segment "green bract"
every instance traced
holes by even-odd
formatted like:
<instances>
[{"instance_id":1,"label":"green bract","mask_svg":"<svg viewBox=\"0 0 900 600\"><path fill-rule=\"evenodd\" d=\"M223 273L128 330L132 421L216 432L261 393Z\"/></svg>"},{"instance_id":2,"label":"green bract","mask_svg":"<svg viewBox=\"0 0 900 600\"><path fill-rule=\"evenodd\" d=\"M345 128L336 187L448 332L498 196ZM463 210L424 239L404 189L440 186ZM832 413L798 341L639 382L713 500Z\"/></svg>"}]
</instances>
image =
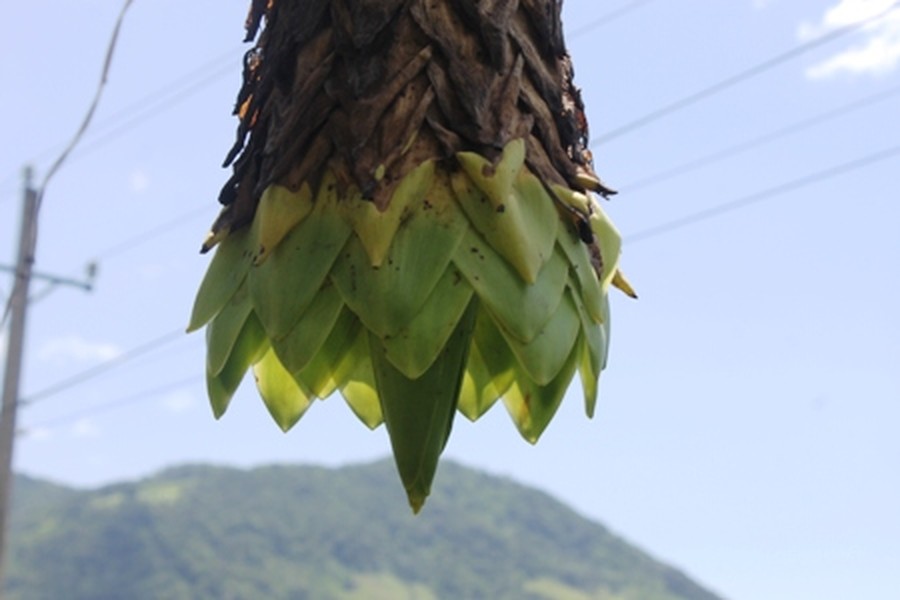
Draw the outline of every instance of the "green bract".
<instances>
[{"instance_id":1,"label":"green bract","mask_svg":"<svg viewBox=\"0 0 900 600\"><path fill-rule=\"evenodd\" d=\"M471 152L458 154L456 167L428 161L409 173L396 188L387 211L380 211L351 188L341 193L332 176L326 173L314 194L308 184L295 193L274 184L263 193L252 224L223 238L198 293L188 330L207 326L207 382L215 415L221 417L246 371L251 368L260 394L277 424L286 431L310 408L312 400L340 392L355 413L370 429L385 422L400 473L414 511L424 503L457 409L474 421L501 398L523 438L534 444L552 418L576 370L580 372L587 413L593 414L600 370L605 366L609 332L606 286L616 272L620 239L596 202L584 195L571 204L586 202L602 256L602 272L594 268L589 246L581 242L565 203L568 196L546 189L527 167L523 140L512 140L494 163Z\"/></svg>"},{"instance_id":2,"label":"green bract","mask_svg":"<svg viewBox=\"0 0 900 600\"><path fill-rule=\"evenodd\" d=\"M474 422L501 399L522 436L532 444L542 436L578 371L588 416L593 414L609 342L609 286L633 293L617 267L622 240L597 201L615 194L594 172L585 108L564 43L560 0L253 0L246 22L248 50L236 103L237 136L224 164L232 170L218 198L223 207L202 248L218 247L198 293L188 329L208 328L207 382L214 415L223 415L246 372L252 369L261 398L278 425L287 431L320 399L339 393L367 428L386 425L397 466L414 511L425 501L457 410Z\"/></svg>"}]
</instances>

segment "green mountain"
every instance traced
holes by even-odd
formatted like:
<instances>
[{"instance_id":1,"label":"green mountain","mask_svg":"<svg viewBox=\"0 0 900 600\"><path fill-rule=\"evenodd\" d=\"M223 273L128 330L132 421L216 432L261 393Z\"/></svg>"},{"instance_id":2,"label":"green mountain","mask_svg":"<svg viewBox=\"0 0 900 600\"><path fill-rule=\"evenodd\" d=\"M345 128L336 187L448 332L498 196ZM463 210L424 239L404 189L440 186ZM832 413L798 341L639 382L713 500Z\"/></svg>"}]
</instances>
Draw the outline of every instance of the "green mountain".
<instances>
[{"instance_id":1,"label":"green mountain","mask_svg":"<svg viewBox=\"0 0 900 600\"><path fill-rule=\"evenodd\" d=\"M442 465L433 495L420 516L411 515L391 463L385 462L334 469L301 466L274 466L245 470L206 466L172 468L147 479L88 490L72 489L21 476L16 481L5 598L9 600L271 599L424 600L438 599L595 600L714 600L718 598L679 572L660 563L541 492L449 463Z\"/></svg>"}]
</instances>

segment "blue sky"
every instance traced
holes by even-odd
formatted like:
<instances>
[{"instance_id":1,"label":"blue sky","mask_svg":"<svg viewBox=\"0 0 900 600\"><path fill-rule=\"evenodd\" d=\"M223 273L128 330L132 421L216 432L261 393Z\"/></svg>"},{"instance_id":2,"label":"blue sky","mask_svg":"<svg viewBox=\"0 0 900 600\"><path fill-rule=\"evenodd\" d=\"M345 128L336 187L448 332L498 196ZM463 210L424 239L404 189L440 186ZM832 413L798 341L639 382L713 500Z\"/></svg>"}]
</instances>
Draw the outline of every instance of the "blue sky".
<instances>
[{"instance_id":1,"label":"blue sky","mask_svg":"<svg viewBox=\"0 0 900 600\"><path fill-rule=\"evenodd\" d=\"M900 9L891 15L594 147L597 171L622 193L607 206L626 238L622 265L641 295L640 301L614 297L612 352L595 420L586 420L576 386L538 446L523 443L499 406L474 426L460 418L445 456L544 489L734 600L881 598L900 596L900 315L897 176L900 171ZM238 83L245 0L135 1L123 28L107 88L93 127L49 188L43 207L36 269L78 278L92 259L100 265L94 292L36 284L29 319L22 397L39 396L21 410L16 465L20 471L82 486L141 477L171 464L202 461L247 466L278 461L337 465L380 458L390 451L385 433L365 431L337 397L319 404L286 436L272 423L248 380L221 421L214 421L205 403L203 335L179 336L208 259L197 253L226 173L218 168L235 132L230 112ZM564 20L595 139L849 23L893 6L882 0L567 1ZM0 53L5 142L0 149L0 264L12 264L19 217L20 169L32 163L41 177L77 127L92 96L119 1L35 1L8 5ZM158 348L58 393L39 397L43 390L161 338ZM738 208L675 228L653 229L734 202ZM648 185L645 181L674 169L678 174ZM0 298L9 293L11 279L0 278Z\"/></svg>"}]
</instances>

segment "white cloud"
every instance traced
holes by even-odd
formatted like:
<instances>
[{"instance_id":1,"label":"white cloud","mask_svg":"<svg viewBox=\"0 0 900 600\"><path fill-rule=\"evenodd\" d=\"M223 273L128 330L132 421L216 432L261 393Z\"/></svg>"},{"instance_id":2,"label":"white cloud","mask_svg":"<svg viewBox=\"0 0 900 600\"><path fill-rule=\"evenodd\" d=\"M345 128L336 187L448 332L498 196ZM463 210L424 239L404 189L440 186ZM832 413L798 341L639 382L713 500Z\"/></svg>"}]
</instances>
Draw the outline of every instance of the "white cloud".
<instances>
[{"instance_id":1,"label":"white cloud","mask_svg":"<svg viewBox=\"0 0 900 600\"><path fill-rule=\"evenodd\" d=\"M185 390L181 390L172 393L163 398L162 403L163 407L170 412L176 414L181 414L193 408L197 404L196 399L193 394Z\"/></svg>"},{"instance_id":2,"label":"white cloud","mask_svg":"<svg viewBox=\"0 0 900 600\"><path fill-rule=\"evenodd\" d=\"M843 74L884 74L900 66L900 7L892 9L884 16L863 27L858 35L862 40L807 69L806 74L809 79L824 79ZM808 40L842 27L854 24L884 13L894 4L894 0L840 0L837 4L828 9L817 23L802 23L798 31L798 37L802 40Z\"/></svg>"},{"instance_id":3,"label":"white cloud","mask_svg":"<svg viewBox=\"0 0 900 600\"><path fill-rule=\"evenodd\" d=\"M92 419L86 418L82 418L75 422L71 430L73 436L77 438L93 438L99 436L100 430L97 424Z\"/></svg>"},{"instance_id":4,"label":"white cloud","mask_svg":"<svg viewBox=\"0 0 900 600\"><path fill-rule=\"evenodd\" d=\"M752 4L754 9L758 10L765 9L770 5L776 0L753 0Z\"/></svg>"},{"instance_id":5,"label":"white cloud","mask_svg":"<svg viewBox=\"0 0 900 600\"><path fill-rule=\"evenodd\" d=\"M75 335L71 335L47 341L38 351L39 358L43 360L73 360L81 362L110 360L117 357L121 354L121 349L116 344L101 342L91 342Z\"/></svg>"},{"instance_id":6,"label":"white cloud","mask_svg":"<svg viewBox=\"0 0 900 600\"><path fill-rule=\"evenodd\" d=\"M134 169L129 176L129 185L131 190L136 193L143 193L150 187L150 176L142 169Z\"/></svg>"}]
</instances>

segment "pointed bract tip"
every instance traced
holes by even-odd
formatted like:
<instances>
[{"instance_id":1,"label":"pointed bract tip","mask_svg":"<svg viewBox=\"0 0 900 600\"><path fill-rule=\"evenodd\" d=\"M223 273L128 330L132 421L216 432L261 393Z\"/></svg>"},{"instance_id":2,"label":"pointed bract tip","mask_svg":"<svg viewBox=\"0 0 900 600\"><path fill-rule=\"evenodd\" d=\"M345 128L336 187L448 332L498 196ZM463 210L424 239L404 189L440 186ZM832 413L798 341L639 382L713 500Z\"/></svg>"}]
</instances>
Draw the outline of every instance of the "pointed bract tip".
<instances>
[{"instance_id":1,"label":"pointed bract tip","mask_svg":"<svg viewBox=\"0 0 900 600\"><path fill-rule=\"evenodd\" d=\"M210 231L202 243L200 253L204 254L208 252L227 236L227 230L221 229L217 231Z\"/></svg>"},{"instance_id":2,"label":"pointed bract tip","mask_svg":"<svg viewBox=\"0 0 900 600\"><path fill-rule=\"evenodd\" d=\"M576 175L576 182L585 189L598 193L605 198L619 193L605 184L595 173L584 170L584 168L580 168Z\"/></svg>"},{"instance_id":3,"label":"pointed bract tip","mask_svg":"<svg viewBox=\"0 0 900 600\"><path fill-rule=\"evenodd\" d=\"M408 501L414 515L418 515L424 505L427 498L427 494L422 494L419 492L414 492L410 491L408 494Z\"/></svg>"},{"instance_id":4,"label":"pointed bract tip","mask_svg":"<svg viewBox=\"0 0 900 600\"><path fill-rule=\"evenodd\" d=\"M637 299L638 297L635 291L620 270L617 269L611 281L612 285L633 299Z\"/></svg>"}]
</instances>

